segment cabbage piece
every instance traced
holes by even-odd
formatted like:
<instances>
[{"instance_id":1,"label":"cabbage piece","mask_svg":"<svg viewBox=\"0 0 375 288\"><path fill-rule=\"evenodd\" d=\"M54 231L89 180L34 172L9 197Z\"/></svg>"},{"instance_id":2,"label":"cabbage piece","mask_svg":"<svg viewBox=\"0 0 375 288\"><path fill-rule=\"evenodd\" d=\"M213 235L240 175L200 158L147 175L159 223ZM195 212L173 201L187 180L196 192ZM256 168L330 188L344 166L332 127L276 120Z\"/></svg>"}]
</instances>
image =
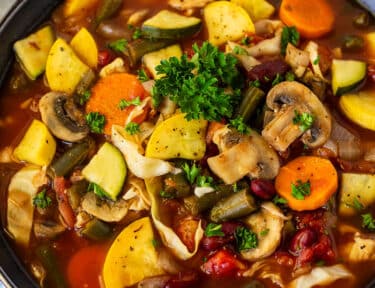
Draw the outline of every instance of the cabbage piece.
<instances>
[{"instance_id":1,"label":"cabbage piece","mask_svg":"<svg viewBox=\"0 0 375 288\"><path fill-rule=\"evenodd\" d=\"M128 167L131 172L136 176L143 179L151 178L167 174L168 173L172 173L176 174L182 170L176 168L168 162L163 160L146 157L142 155L138 146L135 142L130 140L132 138L127 136L125 130L121 126L113 125L112 128L112 137L111 137L113 144L123 153Z\"/></svg>"},{"instance_id":2,"label":"cabbage piece","mask_svg":"<svg viewBox=\"0 0 375 288\"><path fill-rule=\"evenodd\" d=\"M47 178L45 177L45 173L40 166L29 165L18 171L12 178L8 188L7 219L7 229L14 238L17 243L26 246L29 244L31 229L32 231L34 208L32 201L38 190L43 184L47 183Z\"/></svg>"},{"instance_id":3,"label":"cabbage piece","mask_svg":"<svg viewBox=\"0 0 375 288\"><path fill-rule=\"evenodd\" d=\"M132 175L130 175L128 179L128 186L131 186L130 187L125 193L123 197L123 199L127 201L129 204L129 209L134 211L149 210L151 203L150 198L146 189L144 182L144 180L136 177Z\"/></svg>"},{"instance_id":4,"label":"cabbage piece","mask_svg":"<svg viewBox=\"0 0 375 288\"><path fill-rule=\"evenodd\" d=\"M199 222L198 227L195 234L195 244L194 251L190 252L186 246L172 229L164 224L161 220L159 208L159 199L157 195L162 189L162 182L160 178L154 178L152 179L146 179L145 183L151 199L151 215L156 228L159 232L162 241L165 246L169 248L176 257L182 260L186 260L190 258L195 255L199 247L200 241L203 237L204 231L201 226L201 221Z\"/></svg>"},{"instance_id":5,"label":"cabbage piece","mask_svg":"<svg viewBox=\"0 0 375 288\"><path fill-rule=\"evenodd\" d=\"M313 268L309 274L302 275L291 282L288 287L293 288L308 288L318 286L316 285L323 286L328 285L340 279L352 278L353 276L345 266L341 264L336 265L327 267L317 267Z\"/></svg>"},{"instance_id":6,"label":"cabbage piece","mask_svg":"<svg viewBox=\"0 0 375 288\"><path fill-rule=\"evenodd\" d=\"M364 234L357 232L354 235L354 242L350 249L350 251L348 257L349 258L351 262L357 262L370 261L375 260L375 235L373 234Z\"/></svg>"}]
</instances>

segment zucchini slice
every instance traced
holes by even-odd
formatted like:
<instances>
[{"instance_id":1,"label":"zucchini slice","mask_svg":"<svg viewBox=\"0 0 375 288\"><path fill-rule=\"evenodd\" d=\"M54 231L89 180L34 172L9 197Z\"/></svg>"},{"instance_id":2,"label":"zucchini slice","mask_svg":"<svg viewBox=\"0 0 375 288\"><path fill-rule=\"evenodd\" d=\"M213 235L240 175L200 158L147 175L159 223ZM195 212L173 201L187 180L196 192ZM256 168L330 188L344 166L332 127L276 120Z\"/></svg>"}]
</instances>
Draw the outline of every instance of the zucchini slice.
<instances>
[{"instance_id":1,"label":"zucchini slice","mask_svg":"<svg viewBox=\"0 0 375 288\"><path fill-rule=\"evenodd\" d=\"M100 186L105 192L107 197L114 201L115 201L119 193L120 193L126 177L127 171L126 164L124 159L120 151L110 143L105 142L101 147L97 153L91 160L88 164L82 171L82 175L84 176L87 181L94 183Z\"/></svg>"},{"instance_id":2,"label":"zucchini slice","mask_svg":"<svg viewBox=\"0 0 375 288\"><path fill-rule=\"evenodd\" d=\"M351 91L358 87L363 82L366 77L367 71L367 66L365 62L354 60L333 60L332 67L331 66L332 72L332 87L334 95L341 95Z\"/></svg>"},{"instance_id":3,"label":"zucchini slice","mask_svg":"<svg viewBox=\"0 0 375 288\"><path fill-rule=\"evenodd\" d=\"M375 93L372 91L361 91L361 92L342 95L339 101L339 105L343 113L352 121L362 127L375 131L375 113L374 115L375 107Z\"/></svg>"},{"instance_id":4,"label":"zucchini slice","mask_svg":"<svg viewBox=\"0 0 375 288\"><path fill-rule=\"evenodd\" d=\"M54 42L55 36L53 30L51 26L45 26L36 32L23 39L16 42L13 47L16 54L16 57L22 68L27 75L31 80L34 80L45 71L46 64L49 52Z\"/></svg>"},{"instance_id":5,"label":"zucchini slice","mask_svg":"<svg viewBox=\"0 0 375 288\"><path fill-rule=\"evenodd\" d=\"M191 36L197 33L201 28L202 24L201 19L194 17L189 17L185 16L166 10L162 10L157 14L144 22L141 28L143 35L149 38L164 39L179 39Z\"/></svg>"}]
</instances>

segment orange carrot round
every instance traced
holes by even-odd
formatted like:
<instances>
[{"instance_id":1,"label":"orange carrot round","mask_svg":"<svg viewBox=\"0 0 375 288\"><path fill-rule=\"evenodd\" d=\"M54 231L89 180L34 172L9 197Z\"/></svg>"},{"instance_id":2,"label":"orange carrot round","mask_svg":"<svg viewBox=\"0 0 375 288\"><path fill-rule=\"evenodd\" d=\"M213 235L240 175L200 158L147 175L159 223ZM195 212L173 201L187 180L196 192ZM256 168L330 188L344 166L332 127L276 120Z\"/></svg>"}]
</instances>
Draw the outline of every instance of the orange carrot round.
<instances>
[{"instance_id":1,"label":"orange carrot round","mask_svg":"<svg viewBox=\"0 0 375 288\"><path fill-rule=\"evenodd\" d=\"M326 0L283 0L281 4L279 14L282 21L289 26L295 26L301 35L307 38L318 38L330 32L333 28L335 16L332 8Z\"/></svg>"},{"instance_id":2,"label":"orange carrot round","mask_svg":"<svg viewBox=\"0 0 375 288\"><path fill-rule=\"evenodd\" d=\"M142 85L135 75L124 73L114 73L103 78L98 81L91 90L91 95L86 105L86 112L98 112L105 116L105 121L104 133L110 135L112 125L120 125L124 126L127 118L134 106L132 105L123 110L118 107L121 100L131 101L139 97L141 100L145 98L146 92ZM133 120L133 122L141 123L146 118L148 111L145 111L142 115Z\"/></svg>"},{"instance_id":3,"label":"orange carrot round","mask_svg":"<svg viewBox=\"0 0 375 288\"><path fill-rule=\"evenodd\" d=\"M338 178L336 170L330 161L323 158L312 156L301 156L291 161L281 168L275 182L275 187L278 194L288 201L288 206L292 209L297 211L314 210L324 205L336 191L338 187ZM304 187L309 186L308 192L299 199L296 198L295 188L302 187L305 183L309 183Z\"/></svg>"}]
</instances>

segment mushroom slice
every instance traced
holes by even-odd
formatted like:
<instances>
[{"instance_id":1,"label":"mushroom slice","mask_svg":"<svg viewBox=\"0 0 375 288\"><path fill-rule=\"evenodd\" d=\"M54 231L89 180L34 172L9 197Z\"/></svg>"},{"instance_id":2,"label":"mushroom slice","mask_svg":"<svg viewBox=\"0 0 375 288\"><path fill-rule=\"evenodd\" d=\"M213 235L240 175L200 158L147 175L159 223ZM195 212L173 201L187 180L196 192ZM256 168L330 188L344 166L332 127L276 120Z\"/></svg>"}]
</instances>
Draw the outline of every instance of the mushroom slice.
<instances>
[{"instance_id":1,"label":"mushroom slice","mask_svg":"<svg viewBox=\"0 0 375 288\"><path fill-rule=\"evenodd\" d=\"M331 116L315 94L308 88L302 84L294 81L288 81L275 85L268 94L266 102L268 107L274 112L274 119L266 125L262 131L262 135L270 145L279 151L285 151L292 142L302 135L302 142L311 148L315 148L324 144L329 138L331 131ZM300 128L299 123L293 123L295 113L310 113L314 118L313 124L308 130L304 131ZM300 131L295 130L300 129Z\"/></svg>"},{"instance_id":2,"label":"mushroom slice","mask_svg":"<svg viewBox=\"0 0 375 288\"><path fill-rule=\"evenodd\" d=\"M211 170L227 184L232 184L239 180L248 174L252 178L272 179L277 176L280 166L279 159L276 153L259 134L254 131L253 130L249 136L242 135L229 129L226 127L217 131L218 135L214 135L214 142L218 145L221 152L219 155L212 157L207 160L209 166ZM231 166L231 170L227 168Z\"/></svg>"},{"instance_id":3,"label":"mushroom slice","mask_svg":"<svg viewBox=\"0 0 375 288\"><path fill-rule=\"evenodd\" d=\"M39 103L39 108L42 120L56 137L62 140L73 142L80 141L88 135L89 130L85 120L84 115L76 106L73 101L73 98L61 92L49 92L42 97Z\"/></svg>"},{"instance_id":4,"label":"mushroom slice","mask_svg":"<svg viewBox=\"0 0 375 288\"><path fill-rule=\"evenodd\" d=\"M128 212L128 204L124 199L120 199L114 202L107 200L103 200L99 198L92 192L88 192L83 198L81 205L83 210L92 215L103 221L108 222L118 222L123 219Z\"/></svg>"},{"instance_id":5,"label":"mushroom slice","mask_svg":"<svg viewBox=\"0 0 375 288\"><path fill-rule=\"evenodd\" d=\"M245 222L253 232L257 234L258 238L258 244L257 248L241 251L241 254L243 258L249 261L257 261L265 258L269 256L276 250L280 243L282 235L282 231L286 217L282 213L280 209L271 202L268 202L263 204L260 211L256 213L249 216L245 221Z\"/></svg>"}]
</instances>

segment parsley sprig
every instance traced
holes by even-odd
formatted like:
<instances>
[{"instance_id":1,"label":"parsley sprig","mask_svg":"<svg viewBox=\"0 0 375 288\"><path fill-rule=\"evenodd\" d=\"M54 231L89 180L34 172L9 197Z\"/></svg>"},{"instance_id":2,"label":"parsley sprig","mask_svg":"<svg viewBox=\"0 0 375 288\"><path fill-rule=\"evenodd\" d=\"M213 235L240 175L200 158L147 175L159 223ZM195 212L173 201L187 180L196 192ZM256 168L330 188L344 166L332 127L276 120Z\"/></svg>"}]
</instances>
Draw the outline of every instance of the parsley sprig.
<instances>
[{"instance_id":1,"label":"parsley sprig","mask_svg":"<svg viewBox=\"0 0 375 288\"><path fill-rule=\"evenodd\" d=\"M209 223L206 228L204 234L206 235L204 236L211 237L218 236L220 237L225 236L224 232L222 230L222 226L221 224Z\"/></svg>"},{"instance_id":2,"label":"parsley sprig","mask_svg":"<svg viewBox=\"0 0 375 288\"><path fill-rule=\"evenodd\" d=\"M190 166L189 165L186 161L182 167L182 168L185 173L186 177L190 184L194 184L201 171L201 170L195 163Z\"/></svg>"},{"instance_id":3,"label":"parsley sprig","mask_svg":"<svg viewBox=\"0 0 375 288\"><path fill-rule=\"evenodd\" d=\"M243 119L244 118L239 116L234 119L230 120L229 125L229 126L234 128L240 133L245 135L249 135L251 132L251 131L250 127L245 124L243 120Z\"/></svg>"},{"instance_id":4,"label":"parsley sprig","mask_svg":"<svg viewBox=\"0 0 375 288\"><path fill-rule=\"evenodd\" d=\"M300 200L304 200L306 196L310 195L311 191L311 187L310 182L309 180L305 182L299 180L295 183L292 183L291 185L292 191L292 195L295 199Z\"/></svg>"},{"instance_id":5,"label":"parsley sprig","mask_svg":"<svg viewBox=\"0 0 375 288\"><path fill-rule=\"evenodd\" d=\"M189 60L186 54L178 58L172 57L168 60L162 60L160 64L156 68L157 73L165 76L160 79L156 80L153 90L153 103L155 107L159 106L164 96L168 97L178 105L188 120L203 118L210 121L219 121L224 117L231 117L234 111L235 105L240 101L240 88L242 88L244 83L243 78L236 66L238 60L232 55L223 53L216 47L206 42L200 47L193 45L194 56Z\"/></svg>"},{"instance_id":6,"label":"parsley sprig","mask_svg":"<svg viewBox=\"0 0 375 288\"><path fill-rule=\"evenodd\" d=\"M294 111L295 115L293 119L293 123L297 125L299 125L300 130L303 132L304 132L311 128L314 122L314 117L312 114L305 112L301 113L296 110Z\"/></svg>"},{"instance_id":7,"label":"parsley sprig","mask_svg":"<svg viewBox=\"0 0 375 288\"><path fill-rule=\"evenodd\" d=\"M91 112L86 115L86 121L90 129L93 133L99 133L97 134L103 133L103 131L105 123L105 116L101 114L98 112Z\"/></svg>"},{"instance_id":8,"label":"parsley sprig","mask_svg":"<svg viewBox=\"0 0 375 288\"><path fill-rule=\"evenodd\" d=\"M140 125L137 123L133 122L129 122L125 127L125 131L131 135L134 135L140 132Z\"/></svg>"},{"instance_id":9,"label":"parsley sprig","mask_svg":"<svg viewBox=\"0 0 375 288\"><path fill-rule=\"evenodd\" d=\"M235 237L237 249L240 251L252 249L257 247L258 245L258 238L256 234L252 231L249 229L245 227L238 227L235 232Z\"/></svg>"},{"instance_id":10,"label":"parsley sprig","mask_svg":"<svg viewBox=\"0 0 375 288\"><path fill-rule=\"evenodd\" d=\"M46 190L45 189L37 193L33 199L33 204L34 206L39 208L44 209L48 207L52 204L52 199L46 194Z\"/></svg>"},{"instance_id":11,"label":"parsley sprig","mask_svg":"<svg viewBox=\"0 0 375 288\"><path fill-rule=\"evenodd\" d=\"M285 26L282 31L281 40L281 52L284 56L285 54L288 43L290 43L297 47L298 44L300 39L300 35L296 28L297 27L289 27Z\"/></svg>"},{"instance_id":12,"label":"parsley sprig","mask_svg":"<svg viewBox=\"0 0 375 288\"><path fill-rule=\"evenodd\" d=\"M121 110L123 110L128 107L132 105L137 106L141 104L141 101L139 96L133 99L128 101L124 99L121 99L118 105L118 108Z\"/></svg>"},{"instance_id":13,"label":"parsley sprig","mask_svg":"<svg viewBox=\"0 0 375 288\"><path fill-rule=\"evenodd\" d=\"M128 42L126 39L121 39L114 41L108 44L108 47L114 51L119 53L123 53L127 48Z\"/></svg>"},{"instance_id":14,"label":"parsley sprig","mask_svg":"<svg viewBox=\"0 0 375 288\"><path fill-rule=\"evenodd\" d=\"M375 220L372 215L371 213L361 214L362 218L362 227L367 229L371 231L375 231Z\"/></svg>"}]
</instances>

